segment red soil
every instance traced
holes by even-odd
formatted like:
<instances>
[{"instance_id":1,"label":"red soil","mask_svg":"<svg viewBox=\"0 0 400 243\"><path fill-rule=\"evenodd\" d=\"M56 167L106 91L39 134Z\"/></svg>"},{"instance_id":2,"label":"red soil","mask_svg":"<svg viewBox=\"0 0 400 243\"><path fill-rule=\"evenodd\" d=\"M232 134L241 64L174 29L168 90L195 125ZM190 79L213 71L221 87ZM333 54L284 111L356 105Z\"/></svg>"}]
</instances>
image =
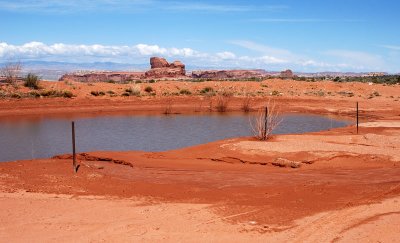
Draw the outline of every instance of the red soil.
<instances>
[{"instance_id":1,"label":"red soil","mask_svg":"<svg viewBox=\"0 0 400 243\"><path fill-rule=\"evenodd\" d=\"M80 167L77 174L72 174L72 163L70 159L46 159L5 163L0 163L0 191L14 194L22 203L17 205L7 204L8 210L19 210L23 207L29 207L29 200L17 193L63 194L77 196L100 196L108 198L143 200L159 209L157 205L207 205L207 209L199 209L203 214L196 214L181 226L196 235L197 231L186 224L211 225L207 228L201 228L207 236L204 240L224 239L226 233L240 241L248 240L256 233L257 239L313 241L358 240L356 230L368 229L368 222L375 222L384 229L393 229L386 217L392 217L400 208L396 201L400 196L400 172L398 152L400 148L399 110L400 104L396 99L400 86L371 85L358 83L341 84L330 82L311 83L288 81L267 81L268 90L280 90L284 95L274 99L282 111L342 115L354 118L355 101L360 101L362 122L379 122L360 126L360 135L355 134L355 126L312 134L275 136L270 142L262 142L249 138L232 139L166 152L90 152L91 159L84 156L79 159ZM124 98L120 97L96 98L85 95L89 88L108 89L116 84L97 84L93 87L85 84L72 84L79 87L78 97L73 99L27 99L0 101L0 116L12 116L32 114L49 114L121 112L163 112L166 101L172 102L172 112L193 112L208 109L209 99L197 96ZM196 83L160 82L153 85L157 92L176 86L194 91L206 86L214 86L214 82ZM354 97L331 96L317 97L304 95L304 91L313 87L333 93L343 90L352 90ZM159 234L153 229L143 234L142 240L157 240L161 234L171 240L195 240L184 233L172 236L167 232ZM245 82L221 82L221 86L238 90L245 86L254 92L261 87L259 83ZM302 163L300 168L283 168L272 165L276 158L282 158ZM176 218L170 217L165 222L159 218L162 213L150 216L161 224L167 222L178 225L185 216ZM244 98L234 97L230 101L228 110L240 110ZM0 215L0 225L11 232L9 236L18 238L14 227L5 227L7 217L4 213ZM252 99L252 108L260 107L268 98L261 95ZM102 158L131 163L133 167L107 161ZM367 95L373 90L379 92L381 96L368 99ZM399 232L384 231L385 235L398 236ZM124 212L116 211L116 217L123 216ZM301 95L288 95L290 91L297 92ZM214 216L205 216L204 212L211 212ZM149 225L157 225L154 221L145 222ZM59 236L59 239L78 239ZM93 200L96 205L102 205L100 201ZM114 204L108 210L119 208ZM181 212L189 213L181 206ZM366 236L373 239L377 234ZM119 235L116 240L126 239ZM61 205L59 210L68 210ZM23 215L12 215L22 219ZM45 204L38 204L29 210ZM115 231L123 234L129 231L123 231ZM15 228L21 225L16 221ZM364 205L371 205L366 210Z\"/></svg>"}]
</instances>

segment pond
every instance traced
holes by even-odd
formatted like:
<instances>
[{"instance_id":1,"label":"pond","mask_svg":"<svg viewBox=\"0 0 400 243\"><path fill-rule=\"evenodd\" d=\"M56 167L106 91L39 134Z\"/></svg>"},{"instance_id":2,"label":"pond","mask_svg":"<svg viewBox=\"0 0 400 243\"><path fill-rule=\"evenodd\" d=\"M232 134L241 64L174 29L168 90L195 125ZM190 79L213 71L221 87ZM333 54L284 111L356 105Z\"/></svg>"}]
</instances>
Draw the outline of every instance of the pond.
<instances>
[{"instance_id":1,"label":"pond","mask_svg":"<svg viewBox=\"0 0 400 243\"><path fill-rule=\"evenodd\" d=\"M141 150L146 151L162 151L176 149L228 138L253 135L249 120L254 114L231 113L221 114L208 113L206 114L174 115L135 115L131 114L119 115L102 115L90 117L75 116L63 117L46 117L26 118L0 119L0 161L9 161L40 158L48 158L58 154L71 153L71 121L75 120L77 152L98 151L103 151L107 150L114 151ZM283 114L281 124L273 133L278 134L284 134L313 132L349 125L348 121L316 115L296 114Z\"/></svg>"}]
</instances>

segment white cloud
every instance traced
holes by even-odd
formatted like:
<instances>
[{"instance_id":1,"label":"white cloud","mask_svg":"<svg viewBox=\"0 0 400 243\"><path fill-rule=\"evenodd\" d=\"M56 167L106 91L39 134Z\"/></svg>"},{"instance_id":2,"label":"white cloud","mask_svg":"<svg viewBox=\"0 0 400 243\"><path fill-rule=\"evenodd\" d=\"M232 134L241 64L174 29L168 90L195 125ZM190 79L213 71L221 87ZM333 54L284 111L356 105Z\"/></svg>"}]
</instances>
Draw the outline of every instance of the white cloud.
<instances>
[{"instance_id":1,"label":"white cloud","mask_svg":"<svg viewBox=\"0 0 400 243\"><path fill-rule=\"evenodd\" d=\"M333 22L364 22L364 20L356 19L330 19L310 18L264 18L261 18L257 19L253 19L249 20L252 22L256 22L275 23L319 23L328 22L326 23Z\"/></svg>"},{"instance_id":2,"label":"white cloud","mask_svg":"<svg viewBox=\"0 0 400 243\"><path fill-rule=\"evenodd\" d=\"M236 57L236 55L234 53L225 51L226 52L220 52L216 54L218 58L219 57L221 59L235 59Z\"/></svg>"},{"instance_id":3,"label":"white cloud","mask_svg":"<svg viewBox=\"0 0 400 243\"><path fill-rule=\"evenodd\" d=\"M258 68L269 70L281 70L289 68L298 71L369 71L373 70L386 71L381 57L362 52L335 50L325 52L326 55L331 56L339 60L329 62L307 58L284 49L275 48L251 42L241 41L239 45L258 52L254 55L239 55L230 51L224 51L213 53L200 52L190 48L166 47L155 45L144 44L128 45L106 45L96 44L90 45L58 43L49 45L41 42L31 42L20 45L16 45L0 42L0 58L4 60L10 60L31 61L29 60L72 62L80 63L89 62L106 62L129 63L146 64L150 56L159 56L164 57L171 61L170 59L181 60L189 66L224 68L245 68L247 69Z\"/></svg>"},{"instance_id":4,"label":"white cloud","mask_svg":"<svg viewBox=\"0 0 400 243\"><path fill-rule=\"evenodd\" d=\"M380 46L385 48L388 49L396 51L400 51L400 46L392 45L380 45Z\"/></svg>"},{"instance_id":5,"label":"white cloud","mask_svg":"<svg viewBox=\"0 0 400 243\"><path fill-rule=\"evenodd\" d=\"M150 0L122 0L118 1L112 0L69 0L71 1L57 0L50 1L44 0L22 0L16 1L4 0L0 0L0 9L13 12L31 12L54 13L67 13L86 12L90 11L92 12L100 10L106 11L125 10L129 9L130 11L149 6L154 2Z\"/></svg>"},{"instance_id":6,"label":"white cloud","mask_svg":"<svg viewBox=\"0 0 400 243\"><path fill-rule=\"evenodd\" d=\"M0 57L4 58L25 59L37 59L49 57L90 57L94 58L99 57L105 57L117 59L123 57L147 56L156 55L160 55L170 57L176 56L185 57L190 57L195 56L199 53L189 48L174 48L176 47L168 48L160 47L156 45L139 44L132 46L128 46L124 45L120 46L109 46L96 44L92 45L73 45L60 43L49 45L39 42L31 42L21 45L12 45L5 43L0 43Z\"/></svg>"},{"instance_id":7,"label":"white cloud","mask_svg":"<svg viewBox=\"0 0 400 243\"><path fill-rule=\"evenodd\" d=\"M372 70L377 69L381 70L385 65L385 63L382 57L378 55L371 54L366 52L347 50L331 50L324 52L324 54L333 57L337 59L336 63L337 62L343 62L349 64L354 67L360 69L367 69Z\"/></svg>"},{"instance_id":8,"label":"white cloud","mask_svg":"<svg viewBox=\"0 0 400 243\"><path fill-rule=\"evenodd\" d=\"M239 12L270 11L275 11L285 9L289 7L282 5L264 5L260 6L246 5L229 5L217 4L205 3L185 1L179 2L173 2L167 3L165 8L172 10L191 11L195 11L218 12Z\"/></svg>"},{"instance_id":9,"label":"white cloud","mask_svg":"<svg viewBox=\"0 0 400 243\"><path fill-rule=\"evenodd\" d=\"M197 1L175 1L147 0L71 0L67 1L63 0L55 0L51 1L45 0L0 0L0 9L8 11L18 12L31 11L49 13L72 13L77 12L116 11L127 12L149 10L153 10L157 9L171 11L184 11L207 12L228 12L275 11L288 8L284 5L269 5L257 6L249 5L227 4L204 3Z\"/></svg>"},{"instance_id":10,"label":"white cloud","mask_svg":"<svg viewBox=\"0 0 400 243\"><path fill-rule=\"evenodd\" d=\"M276 56L293 56L293 54L288 50L277 48L276 48L261 44L246 40L232 40L234 41L229 41L229 43L242 47L246 49L269 55Z\"/></svg>"}]
</instances>

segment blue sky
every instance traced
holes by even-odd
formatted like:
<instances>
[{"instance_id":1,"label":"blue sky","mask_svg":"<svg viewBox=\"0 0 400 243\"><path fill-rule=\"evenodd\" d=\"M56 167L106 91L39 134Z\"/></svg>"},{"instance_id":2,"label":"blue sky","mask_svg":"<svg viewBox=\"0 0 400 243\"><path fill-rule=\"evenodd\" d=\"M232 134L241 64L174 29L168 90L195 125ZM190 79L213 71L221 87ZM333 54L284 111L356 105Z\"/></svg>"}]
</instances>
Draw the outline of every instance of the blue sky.
<instances>
[{"instance_id":1,"label":"blue sky","mask_svg":"<svg viewBox=\"0 0 400 243\"><path fill-rule=\"evenodd\" d=\"M400 42L399 19L400 1L392 0L321 0L241 1L237 0L223 1L208 1L110 0L72 0L68 1L56 0L0 0L0 57L2 61L13 59L28 60L83 62L107 61L138 64L147 63L150 56L163 56L169 60L182 59L188 66L226 68L262 68L268 70L280 70L288 68L298 71L375 71L400 72Z\"/></svg>"}]
</instances>

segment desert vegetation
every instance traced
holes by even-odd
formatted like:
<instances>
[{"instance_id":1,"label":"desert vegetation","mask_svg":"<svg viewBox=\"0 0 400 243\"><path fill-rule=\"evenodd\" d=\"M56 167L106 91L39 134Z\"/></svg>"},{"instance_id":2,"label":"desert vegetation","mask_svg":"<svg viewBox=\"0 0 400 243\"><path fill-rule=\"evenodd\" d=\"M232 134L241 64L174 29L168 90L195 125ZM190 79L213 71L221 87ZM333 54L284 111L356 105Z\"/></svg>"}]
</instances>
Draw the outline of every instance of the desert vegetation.
<instances>
[{"instance_id":1,"label":"desert vegetation","mask_svg":"<svg viewBox=\"0 0 400 243\"><path fill-rule=\"evenodd\" d=\"M4 77L5 82L15 85L19 78L21 77L22 65L20 62L9 62L3 65L0 69L0 76Z\"/></svg>"},{"instance_id":2,"label":"desert vegetation","mask_svg":"<svg viewBox=\"0 0 400 243\"><path fill-rule=\"evenodd\" d=\"M152 87L150 86L146 86L148 87L145 87L144 91L148 93L150 93L154 91Z\"/></svg>"},{"instance_id":3,"label":"desert vegetation","mask_svg":"<svg viewBox=\"0 0 400 243\"><path fill-rule=\"evenodd\" d=\"M101 91L91 91L91 95L93 96L97 96L95 97L100 96L104 96L105 94L105 92Z\"/></svg>"},{"instance_id":4,"label":"desert vegetation","mask_svg":"<svg viewBox=\"0 0 400 243\"><path fill-rule=\"evenodd\" d=\"M139 85L135 85L125 89L125 92L121 95L124 96L140 96L141 92L141 89Z\"/></svg>"},{"instance_id":5,"label":"desert vegetation","mask_svg":"<svg viewBox=\"0 0 400 243\"><path fill-rule=\"evenodd\" d=\"M219 112L226 112L229 104L229 102L233 94L232 92L226 89L221 89L217 92L216 99L216 110Z\"/></svg>"},{"instance_id":6,"label":"desert vegetation","mask_svg":"<svg viewBox=\"0 0 400 243\"><path fill-rule=\"evenodd\" d=\"M282 120L280 113L274 101L269 100L265 107L259 109L256 116L252 117L249 122L254 135L257 139L265 141L271 137L273 131L278 127Z\"/></svg>"},{"instance_id":7,"label":"desert vegetation","mask_svg":"<svg viewBox=\"0 0 400 243\"><path fill-rule=\"evenodd\" d=\"M171 98L167 98L164 103L163 114L168 115L170 115L172 112L172 108L173 102Z\"/></svg>"},{"instance_id":8,"label":"desert vegetation","mask_svg":"<svg viewBox=\"0 0 400 243\"><path fill-rule=\"evenodd\" d=\"M36 75L32 73L28 73L24 79L24 86L27 87L34 89L39 89L39 77Z\"/></svg>"}]
</instances>

